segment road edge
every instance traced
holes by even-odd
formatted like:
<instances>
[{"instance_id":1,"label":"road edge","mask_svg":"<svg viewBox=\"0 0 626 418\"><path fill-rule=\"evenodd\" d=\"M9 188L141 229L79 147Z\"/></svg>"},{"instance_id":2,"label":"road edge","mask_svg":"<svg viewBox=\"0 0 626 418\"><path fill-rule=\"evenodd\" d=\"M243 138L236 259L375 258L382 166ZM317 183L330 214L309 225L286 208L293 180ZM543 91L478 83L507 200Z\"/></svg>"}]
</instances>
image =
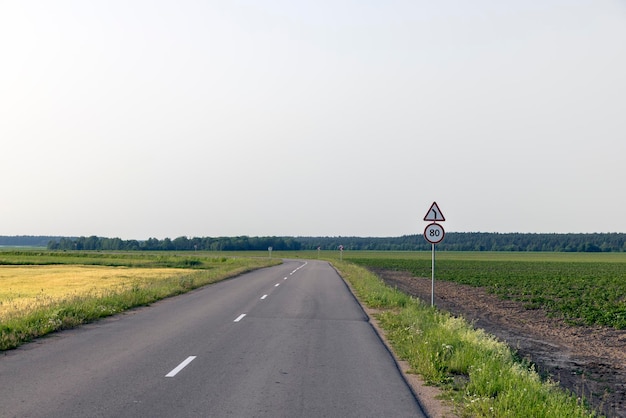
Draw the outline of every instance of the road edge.
<instances>
[{"instance_id":1,"label":"road edge","mask_svg":"<svg viewBox=\"0 0 626 418\"><path fill-rule=\"evenodd\" d=\"M374 316L379 311L367 307L361 302L349 282L344 278L333 264L329 262L330 266L335 270L346 286L365 314L371 326L392 357L403 378L418 401L426 416L433 418L459 418L459 415L455 413L452 404L442 399L444 392L439 388L435 386L427 385L423 379L418 375L410 372L411 367L409 363L399 358L393 349L378 321Z\"/></svg>"}]
</instances>

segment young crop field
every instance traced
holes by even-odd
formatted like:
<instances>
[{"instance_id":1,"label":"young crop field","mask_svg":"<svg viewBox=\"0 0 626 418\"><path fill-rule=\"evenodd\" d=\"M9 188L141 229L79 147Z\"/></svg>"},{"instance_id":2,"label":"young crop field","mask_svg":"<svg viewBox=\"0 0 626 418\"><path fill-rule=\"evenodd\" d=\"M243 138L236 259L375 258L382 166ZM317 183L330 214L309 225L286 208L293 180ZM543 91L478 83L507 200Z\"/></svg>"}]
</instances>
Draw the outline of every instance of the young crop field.
<instances>
[{"instance_id":1,"label":"young crop field","mask_svg":"<svg viewBox=\"0 0 626 418\"><path fill-rule=\"evenodd\" d=\"M442 252L436 253L435 280L445 280L478 287L483 287L502 298L523 302L527 309L544 308L552 315L560 317L573 324L606 326L626 330L626 253L602 253L596 254L574 253L488 253ZM354 263L375 269L404 270L417 277L431 277L431 253L386 253L362 252L346 254L344 258Z\"/></svg>"}]
</instances>

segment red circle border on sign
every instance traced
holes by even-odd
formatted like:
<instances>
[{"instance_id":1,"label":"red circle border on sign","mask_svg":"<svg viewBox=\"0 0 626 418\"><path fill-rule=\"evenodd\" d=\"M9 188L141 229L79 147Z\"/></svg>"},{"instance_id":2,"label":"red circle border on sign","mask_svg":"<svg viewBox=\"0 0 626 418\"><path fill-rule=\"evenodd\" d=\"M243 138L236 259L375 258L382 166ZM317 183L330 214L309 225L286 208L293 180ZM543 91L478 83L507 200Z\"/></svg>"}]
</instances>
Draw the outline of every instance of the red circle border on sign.
<instances>
[{"instance_id":1,"label":"red circle border on sign","mask_svg":"<svg viewBox=\"0 0 626 418\"><path fill-rule=\"evenodd\" d=\"M432 244L436 244L440 243L443 239L445 235L445 231L443 227L439 224L435 222L434 222L427 225L424 231L424 237L428 242ZM432 226L435 225L441 229L441 237L437 240L432 240L428 238L427 232L430 226L431 227Z\"/></svg>"}]
</instances>

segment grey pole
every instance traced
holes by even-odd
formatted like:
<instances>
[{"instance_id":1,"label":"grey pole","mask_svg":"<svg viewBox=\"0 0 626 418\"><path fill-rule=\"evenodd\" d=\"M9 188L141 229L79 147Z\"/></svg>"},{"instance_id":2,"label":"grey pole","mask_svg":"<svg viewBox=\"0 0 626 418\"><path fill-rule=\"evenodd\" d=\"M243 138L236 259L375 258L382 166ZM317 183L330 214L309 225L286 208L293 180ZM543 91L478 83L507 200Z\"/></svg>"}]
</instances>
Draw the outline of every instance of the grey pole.
<instances>
[{"instance_id":1,"label":"grey pole","mask_svg":"<svg viewBox=\"0 0 626 418\"><path fill-rule=\"evenodd\" d=\"M435 276L435 244L432 244L432 276L431 297L431 306L435 307L434 306L434 296Z\"/></svg>"}]
</instances>

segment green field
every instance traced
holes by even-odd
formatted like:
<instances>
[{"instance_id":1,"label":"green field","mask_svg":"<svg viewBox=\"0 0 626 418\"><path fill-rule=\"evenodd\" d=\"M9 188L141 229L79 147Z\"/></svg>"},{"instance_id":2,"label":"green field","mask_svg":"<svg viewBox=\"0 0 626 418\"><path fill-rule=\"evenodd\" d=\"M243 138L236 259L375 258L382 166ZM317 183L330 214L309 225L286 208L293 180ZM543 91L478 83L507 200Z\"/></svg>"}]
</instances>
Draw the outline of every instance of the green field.
<instances>
[{"instance_id":1,"label":"green field","mask_svg":"<svg viewBox=\"0 0 626 418\"><path fill-rule=\"evenodd\" d=\"M407 270L418 276L431 277L431 252L344 252L341 256L337 251L275 252L271 260L266 252L210 253L206 252L160 253L49 252L40 250L12 251L2 250L0 254L0 266L11 272L11 292L0 293L0 302L12 303L20 297L31 297L26 290L38 289L30 283L19 288L19 273L49 269L51 274L76 274L68 284L81 280L78 271L84 272L83 278L90 281L84 293L59 294L57 301L47 300L30 311L21 308L0 320L0 349L12 348L41 335L74 326L141 305L256 268L279 263L281 258L318 258L330 261L351 285L362 303L377 310L377 317L398 356L408 362L413 372L420 374L428 383L440 386L461 416L554 417L570 416L580 417L595 416L584 399L560 390L555 382L544 382L528 363L521 362L506 345L450 314L433 309L425 303L384 285L382 281L362 267ZM535 253L437 252L436 280L452 280L476 286L484 286L500 296L524 301L529 309L542 306L572 322L608 325L624 329L626 282L626 253ZM98 279L86 274L102 268L103 291L93 291ZM119 274L121 269L128 269L123 275L124 285L110 286L111 273ZM172 274L159 278L153 275L157 271L170 269ZM49 275L48 280L57 280L56 276Z\"/></svg>"},{"instance_id":2,"label":"green field","mask_svg":"<svg viewBox=\"0 0 626 418\"><path fill-rule=\"evenodd\" d=\"M483 287L503 298L522 301L527 309L544 308L552 315L558 316L573 324L584 325L598 325L626 329L626 253L489 252L436 252L436 280L447 280L469 285ZM192 253L157 252L151 253L52 252L37 250L23 251L0 251L0 265L54 265L59 264L120 266L131 267L211 269L225 260L231 260L241 256L267 258L268 252ZM366 267L409 271L417 277L431 277L431 252L356 252L344 251L341 258ZM299 252L274 252L272 256L274 260L281 258L322 258L332 260L340 258L338 251L303 251Z\"/></svg>"},{"instance_id":3,"label":"green field","mask_svg":"<svg viewBox=\"0 0 626 418\"><path fill-rule=\"evenodd\" d=\"M551 315L563 318L570 323L580 325L600 325L626 330L626 253L515 253L493 252L437 252L436 257L435 280L447 280L473 286L484 287L501 298L522 301L527 309L545 308ZM409 271L416 277L431 277L431 252L402 253L361 252L344 254L344 259L366 267Z\"/></svg>"}]
</instances>

